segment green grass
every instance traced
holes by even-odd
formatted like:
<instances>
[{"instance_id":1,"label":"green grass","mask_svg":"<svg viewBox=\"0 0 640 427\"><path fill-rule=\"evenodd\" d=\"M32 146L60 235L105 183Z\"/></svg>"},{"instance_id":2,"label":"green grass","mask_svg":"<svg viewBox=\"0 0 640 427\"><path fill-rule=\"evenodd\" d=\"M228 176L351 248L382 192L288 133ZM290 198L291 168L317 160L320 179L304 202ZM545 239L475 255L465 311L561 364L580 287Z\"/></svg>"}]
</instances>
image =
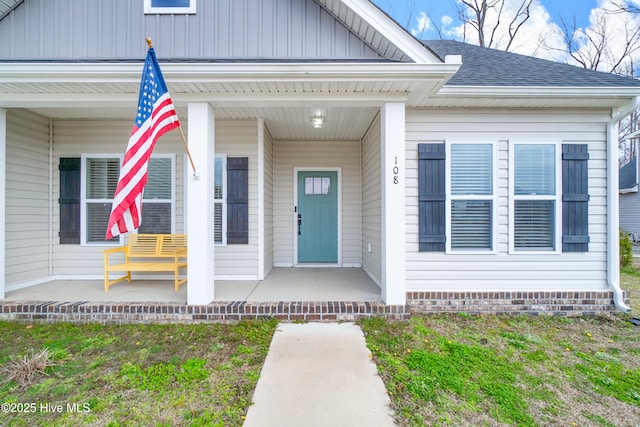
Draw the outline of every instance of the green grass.
<instances>
[{"instance_id":1,"label":"green grass","mask_svg":"<svg viewBox=\"0 0 640 427\"><path fill-rule=\"evenodd\" d=\"M580 318L509 316L430 315L412 317L411 321L395 322L373 317L360 323L391 399L400 426L512 425L523 426L554 425L636 425L640 423L640 332L622 317Z\"/></svg>"},{"instance_id":2,"label":"green grass","mask_svg":"<svg viewBox=\"0 0 640 427\"><path fill-rule=\"evenodd\" d=\"M625 290L630 301L633 315L640 318L640 258L634 258L634 265L629 267L623 267L621 270L621 286L623 290Z\"/></svg>"},{"instance_id":3,"label":"green grass","mask_svg":"<svg viewBox=\"0 0 640 427\"><path fill-rule=\"evenodd\" d=\"M0 351L0 366L7 366L10 360L47 347L52 353L55 364L26 388L0 378L0 402L12 404L16 410L19 404L36 403L36 411L2 413L0 417L2 426L70 426L85 425L128 426L148 425L161 426L241 426L276 326L277 321L256 321L225 325L221 324L169 325L111 325L58 323L27 325L23 323L0 322L0 335L4 339ZM63 405L60 413L47 409L47 404L54 408Z\"/></svg>"}]
</instances>

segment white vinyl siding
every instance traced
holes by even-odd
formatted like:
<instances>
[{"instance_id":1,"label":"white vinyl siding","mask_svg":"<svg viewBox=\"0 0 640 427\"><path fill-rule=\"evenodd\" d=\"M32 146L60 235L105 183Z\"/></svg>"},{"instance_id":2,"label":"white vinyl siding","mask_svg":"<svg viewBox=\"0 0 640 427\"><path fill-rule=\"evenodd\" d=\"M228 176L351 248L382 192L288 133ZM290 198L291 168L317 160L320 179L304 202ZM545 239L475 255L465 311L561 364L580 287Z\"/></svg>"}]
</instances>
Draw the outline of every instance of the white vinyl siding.
<instances>
[{"instance_id":1,"label":"white vinyl siding","mask_svg":"<svg viewBox=\"0 0 640 427\"><path fill-rule=\"evenodd\" d=\"M540 290L607 290L606 273L606 199L606 125L611 113L605 110L429 110L408 109L407 113L406 138L406 164L407 174L406 197L406 270L408 291L433 290L461 291ZM588 144L589 156L589 229L590 243L588 253L525 253L511 254L509 250L509 140L560 141L564 143ZM495 140L497 151L496 177L498 181L496 235L496 254L419 253L418 176L418 143L442 143L446 140Z\"/></svg>"},{"instance_id":2,"label":"white vinyl siding","mask_svg":"<svg viewBox=\"0 0 640 427\"><path fill-rule=\"evenodd\" d=\"M340 213L342 222L342 264L346 266L362 266L362 237L360 145L360 141L274 141L274 188L278 190L274 194L274 266L291 266L294 261L294 168L299 167L309 170L313 168L342 168L342 209Z\"/></svg>"},{"instance_id":3,"label":"white vinyl siding","mask_svg":"<svg viewBox=\"0 0 640 427\"><path fill-rule=\"evenodd\" d=\"M5 247L5 277L1 278L7 287L45 278L49 275L49 242L53 237L49 230L50 217L49 170L49 119L23 110L7 110L7 132L6 155L6 175L6 192Z\"/></svg>"},{"instance_id":4,"label":"white vinyl siding","mask_svg":"<svg viewBox=\"0 0 640 427\"><path fill-rule=\"evenodd\" d=\"M382 248L381 244L381 185L380 120L379 114L371 125L362 142L362 209L363 213L362 226L363 233L362 246L363 269L376 283L380 285Z\"/></svg>"},{"instance_id":5,"label":"white vinyl siding","mask_svg":"<svg viewBox=\"0 0 640 427\"><path fill-rule=\"evenodd\" d=\"M128 143L132 125L131 120L54 120L53 130L54 150L53 166L57 167L60 157L80 157L83 153L87 155L105 153L113 153L123 155ZM58 237L59 227L59 205L58 205L60 178L58 171L54 169L53 180L53 199L54 203L53 214L53 275L60 277L81 277L99 279L103 277L104 267L103 249L107 248L106 244L85 246L79 245L60 245ZM184 174L183 167L184 148L179 132L173 131L162 136L155 145L154 156L162 154L175 154L177 158L175 162L175 233L184 232Z\"/></svg>"},{"instance_id":6,"label":"white vinyl siding","mask_svg":"<svg viewBox=\"0 0 640 427\"><path fill-rule=\"evenodd\" d=\"M224 153L227 158L234 157L247 157L249 164L249 240L248 244L229 244L215 247L215 275L218 279L222 278L227 279L256 279L258 274L258 226L257 159L258 154L257 147L257 120L216 120L215 129L215 147L216 153Z\"/></svg>"},{"instance_id":7,"label":"white vinyl siding","mask_svg":"<svg viewBox=\"0 0 640 427\"><path fill-rule=\"evenodd\" d=\"M264 271L265 277L273 267L273 228L274 224L273 205L274 194L273 177L273 138L265 125L264 130L264 194Z\"/></svg>"}]
</instances>

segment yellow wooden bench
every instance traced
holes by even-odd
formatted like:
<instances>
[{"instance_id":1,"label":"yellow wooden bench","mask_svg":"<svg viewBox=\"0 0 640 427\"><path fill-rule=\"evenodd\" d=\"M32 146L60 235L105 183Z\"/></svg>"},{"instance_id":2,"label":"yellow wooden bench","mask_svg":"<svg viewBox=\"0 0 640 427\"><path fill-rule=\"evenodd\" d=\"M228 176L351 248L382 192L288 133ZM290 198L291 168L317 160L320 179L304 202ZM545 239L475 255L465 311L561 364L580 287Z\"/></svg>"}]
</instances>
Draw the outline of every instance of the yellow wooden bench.
<instances>
[{"instance_id":1,"label":"yellow wooden bench","mask_svg":"<svg viewBox=\"0 0 640 427\"><path fill-rule=\"evenodd\" d=\"M140 272L163 271L174 272L175 284L175 291L178 291L180 285L186 282L187 278L180 278L179 269L187 267L187 236L183 234L131 234L127 246L120 247L104 250L104 270L105 292L109 290L110 286L126 279L131 283L131 272ZM109 256L122 251L125 255L125 263L109 264ZM127 272L124 276L113 280L109 280L109 272Z\"/></svg>"}]
</instances>

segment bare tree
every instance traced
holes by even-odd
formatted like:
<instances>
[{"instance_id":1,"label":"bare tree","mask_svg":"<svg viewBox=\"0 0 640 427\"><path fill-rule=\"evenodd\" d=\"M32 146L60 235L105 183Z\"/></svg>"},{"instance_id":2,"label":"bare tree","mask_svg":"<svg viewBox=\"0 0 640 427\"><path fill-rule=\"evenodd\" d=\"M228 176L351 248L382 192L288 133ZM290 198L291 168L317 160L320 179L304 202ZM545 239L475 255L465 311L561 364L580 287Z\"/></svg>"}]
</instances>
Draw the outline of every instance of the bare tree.
<instances>
[{"instance_id":1,"label":"bare tree","mask_svg":"<svg viewBox=\"0 0 640 427\"><path fill-rule=\"evenodd\" d=\"M569 24L562 19L563 36L566 44L566 52L584 68L609 72L629 76L628 63L633 54L640 49L640 27L627 15L620 26L618 22L615 30L611 28L611 23L607 16L608 12L602 9L592 21L591 26L587 28L578 27L574 18L573 23Z\"/></svg>"},{"instance_id":2,"label":"bare tree","mask_svg":"<svg viewBox=\"0 0 640 427\"><path fill-rule=\"evenodd\" d=\"M509 51L518 33L524 24L531 16L531 7L533 0L521 0L514 13L506 9L507 0L460 0L458 8L458 17L464 27L464 38L467 39L467 28L471 33L468 37L477 36L477 42L480 46L494 48Z\"/></svg>"},{"instance_id":3,"label":"bare tree","mask_svg":"<svg viewBox=\"0 0 640 427\"><path fill-rule=\"evenodd\" d=\"M640 7L636 6L637 5L630 4L623 0L612 1L613 8L608 10L613 13L623 13L640 14Z\"/></svg>"}]
</instances>

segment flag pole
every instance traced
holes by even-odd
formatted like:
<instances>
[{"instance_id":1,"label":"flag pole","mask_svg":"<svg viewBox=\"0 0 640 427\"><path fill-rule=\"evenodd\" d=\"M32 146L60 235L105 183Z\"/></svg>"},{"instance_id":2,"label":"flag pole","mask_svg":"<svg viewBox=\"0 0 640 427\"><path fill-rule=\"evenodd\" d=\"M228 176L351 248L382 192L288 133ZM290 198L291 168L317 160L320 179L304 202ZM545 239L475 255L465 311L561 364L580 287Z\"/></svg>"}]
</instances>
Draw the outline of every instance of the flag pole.
<instances>
[{"instance_id":1,"label":"flag pole","mask_svg":"<svg viewBox=\"0 0 640 427\"><path fill-rule=\"evenodd\" d=\"M193 171L193 175L195 180L199 180L199 176L196 171L195 165L192 158L191 154L189 150L187 142L183 131L181 125L179 125L178 128L179 129L182 140L184 146ZM153 48L152 41L153 40L149 37L145 37L147 38L145 39L149 49Z\"/></svg>"}]
</instances>

